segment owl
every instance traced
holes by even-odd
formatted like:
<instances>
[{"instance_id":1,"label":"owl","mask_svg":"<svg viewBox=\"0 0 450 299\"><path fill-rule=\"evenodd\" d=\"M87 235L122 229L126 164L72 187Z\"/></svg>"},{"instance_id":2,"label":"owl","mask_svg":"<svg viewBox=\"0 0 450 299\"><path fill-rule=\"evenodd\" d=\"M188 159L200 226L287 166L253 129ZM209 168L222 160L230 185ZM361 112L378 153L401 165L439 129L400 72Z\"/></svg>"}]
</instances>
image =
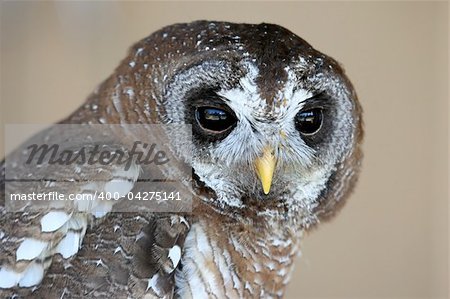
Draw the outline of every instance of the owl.
<instances>
[{"instance_id":1,"label":"owl","mask_svg":"<svg viewBox=\"0 0 450 299\"><path fill-rule=\"evenodd\" d=\"M68 125L190 125L191 159L181 159L189 171L182 181L192 196L191 209L166 212L146 210L114 212L121 199L105 205L96 198L90 205L73 204L36 211L24 207L19 211L8 211L8 192L34 192L54 183L40 181L20 186L9 180L8 169L18 174L35 173L22 163L22 151L14 151L0 164L2 191L0 198L0 297L72 298L278 298L283 296L290 278L303 235L317 224L334 216L343 205L356 182L361 164L362 111L354 89L339 63L315 49L297 35L278 25L198 21L165 27L135 44L113 73L91 94L83 105L60 123ZM69 164L62 169L47 168L56 177L71 178L57 188L59 193L100 192L113 189L111 183L121 178L120 185L116 186L122 199L139 186L147 186L142 180L145 170L133 160L125 171L119 164ZM70 134L65 130L51 129L34 137L37 141ZM168 135L177 142L188 135L173 129ZM82 133L78 140L90 139ZM71 138L67 137L65 145L69 146Z\"/></svg>"}]
</instances>

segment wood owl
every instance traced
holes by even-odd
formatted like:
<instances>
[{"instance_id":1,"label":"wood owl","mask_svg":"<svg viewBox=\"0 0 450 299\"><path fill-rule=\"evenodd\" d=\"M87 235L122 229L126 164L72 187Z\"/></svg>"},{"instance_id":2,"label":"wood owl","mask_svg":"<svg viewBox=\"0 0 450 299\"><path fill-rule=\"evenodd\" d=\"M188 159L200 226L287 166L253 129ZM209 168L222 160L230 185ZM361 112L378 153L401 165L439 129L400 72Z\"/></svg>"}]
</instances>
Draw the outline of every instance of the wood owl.
<instances>
[{"instance_id":1,"label":"wood owl","mask_svg":"<svg viewBox=\"0 0 450 299\"><path fill-rule=\"evenodd\" d=\"M150 211L114 212L114 206L107 207L98 215L98 204L83 207L75 204L59 209L36 212L25 210L13 212L7 210L8 166L23 174L31 171L20 164L21 154L18 150L7 156L0 166L3 190L0 199L0 297L68 298L281 298L287 286L304 232L335 215L343 205L357 179L361 161L362 111L353 87L338 63L283 27L270 24L238 24L222 22L197 21L192 23L171 25L152 34L134 45L112 75L93 92L82 106L60 124L190 124L192 129L192 156L189 162L189 184L193 193L191 212L158 213ZM134 189L144 171L135 166L120 172L117 165L66 165L64 172L52 171L58 176L81 178L94 192L107 190L111 181L120 176L127 190L121 196ZM80 192L73 179L61 193ZM12 192L40 191L39 182L22 191L11 185Z\"/></svg>"}]
</instances>

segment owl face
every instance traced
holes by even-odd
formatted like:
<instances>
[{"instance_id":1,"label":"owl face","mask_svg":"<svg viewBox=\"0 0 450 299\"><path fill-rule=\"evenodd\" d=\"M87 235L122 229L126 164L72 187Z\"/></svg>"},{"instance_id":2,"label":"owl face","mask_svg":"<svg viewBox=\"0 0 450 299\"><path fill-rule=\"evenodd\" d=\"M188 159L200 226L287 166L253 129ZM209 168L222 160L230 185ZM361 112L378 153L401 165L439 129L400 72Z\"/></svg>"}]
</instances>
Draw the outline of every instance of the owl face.
<instances>
[{"instance_id":1,"label":"owl face","mask_svg":"<svg viewBox=\"0 0 450 299\"><path fill-rule=\"evenodd\" d=\"M192 164L193 171L202 183L214 193L214 198L204 199L214 206L229 209L244 209L253 202L275 202L293 211L305 213L307 221L313 223L319 213L326 214L350 188L355 178L359 163L359 144L361 137L360 107L352 87L339 65L331 58L313 49L308 43L289 31L279 26L266 24L256 25L202 22L167 27L151 36L141 44L135 46L136 52L158 44L152 57L158 61L158 72L151 75L158 84L161 122L192 124L194 148Z\"/></svg>"}]
</instances>

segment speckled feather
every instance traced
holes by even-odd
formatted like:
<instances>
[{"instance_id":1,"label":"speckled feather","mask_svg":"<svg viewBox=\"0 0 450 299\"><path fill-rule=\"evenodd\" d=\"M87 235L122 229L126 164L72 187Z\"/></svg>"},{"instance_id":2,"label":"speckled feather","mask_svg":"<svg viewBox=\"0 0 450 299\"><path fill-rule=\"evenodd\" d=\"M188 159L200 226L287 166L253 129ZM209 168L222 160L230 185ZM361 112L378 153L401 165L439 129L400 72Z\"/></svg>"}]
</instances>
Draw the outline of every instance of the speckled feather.
<instances>
[{"instance_id":1,"label":"speckled feather","mask_svg":"<svg viewBox=\"0 0 450 299\"><path fill-rule=\"evenodd\" d=\"M86 226L79 230L82 241L79 251L66 259L50 249L46 255L48 269L42 282L31 288L0 289L0 297L67 298L135 298L172 297L193 298L282 297L290 276L303 233L321 221L330 218L340 209L354 186L360 168L362 132L361 110L354 89L337 62L316 50L293 33L277 25L263 24L257 25L199 21L165 27L134 45L112 75L100 85L81 107L61 123L123 124L154 123L196 123L190 113L205 90L216 93L238 115L239 123L230 135L220 141L204 140L194 126L193 189L195 193L193 211L189 215L145 213L111 213L95 219L90 211L65 211L86 220ZM0 199L0 266L17 267L14 256L24 238L50 239L54 248L67 233L49 235L42 232L39 223L46 214L30 215L5 213L3 193ZM319 103L327 107L329 121L323 128L320 136L300 138L293 125L293 117L304 105L309 105L317 95L324 95L325 100L318 99ZM272 190L267 196L263 193L251 162L260 152L265 143L276 144L282 170L275 173ZM114 175L114 165L105 170L105 176ZM83 169L81 173L88 176L90 169Z\"/></svg>"}]
</instances>

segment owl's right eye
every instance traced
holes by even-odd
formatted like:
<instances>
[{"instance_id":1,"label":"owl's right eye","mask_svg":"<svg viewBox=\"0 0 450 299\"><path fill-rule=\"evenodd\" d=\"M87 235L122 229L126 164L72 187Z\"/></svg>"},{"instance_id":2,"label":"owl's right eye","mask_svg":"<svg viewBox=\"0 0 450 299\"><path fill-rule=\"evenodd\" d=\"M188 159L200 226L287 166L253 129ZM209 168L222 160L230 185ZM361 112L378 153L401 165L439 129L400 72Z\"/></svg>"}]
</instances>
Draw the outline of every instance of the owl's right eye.
<instances>
[{"instance_id":1,"label":"owl's right eye","mask_svg":"<svg viewBox=\"0 0 450 299\"><path fill-rule=\"evenodd\" d=\"M236 125L237 121L236 117L230 112L220 108L212 107L198 107L195 112L195 117L200 127L206 131L213 133L222 133L228 130Z\"/></svg>"}]
</instances>

